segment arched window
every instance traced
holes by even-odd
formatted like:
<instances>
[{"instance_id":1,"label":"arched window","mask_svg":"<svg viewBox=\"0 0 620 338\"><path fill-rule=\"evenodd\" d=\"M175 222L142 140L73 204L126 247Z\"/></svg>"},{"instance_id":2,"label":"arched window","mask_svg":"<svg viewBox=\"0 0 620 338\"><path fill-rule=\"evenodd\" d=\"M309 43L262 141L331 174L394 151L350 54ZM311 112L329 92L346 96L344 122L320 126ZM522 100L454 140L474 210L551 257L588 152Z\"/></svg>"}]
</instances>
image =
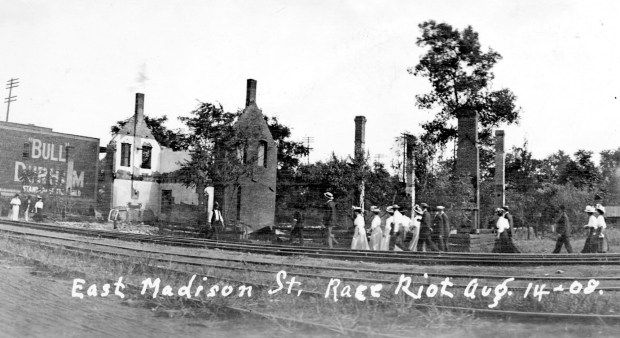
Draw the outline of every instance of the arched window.
<instances>
[{"instance_id":1,"label":"arched window","mask_svg":"<svg viewBox=\"0 0 620 338\"><path fill-rule=\"evenodd\" d=\"M146 143L142 145L142 161L141 168L146 169L151 169L152 150L152 146L150 144Z\"/></svg>"},{"instance_id":2,"label":"arched window","mask_svg":"<svg viewBox=\"0 0 620 338\"><path fill-rule=\"evenodd\" d=\"M258 166L267 167L267 142L263 140L259 141L257 156L257 164Z\"/></svg>"}]
</instances>

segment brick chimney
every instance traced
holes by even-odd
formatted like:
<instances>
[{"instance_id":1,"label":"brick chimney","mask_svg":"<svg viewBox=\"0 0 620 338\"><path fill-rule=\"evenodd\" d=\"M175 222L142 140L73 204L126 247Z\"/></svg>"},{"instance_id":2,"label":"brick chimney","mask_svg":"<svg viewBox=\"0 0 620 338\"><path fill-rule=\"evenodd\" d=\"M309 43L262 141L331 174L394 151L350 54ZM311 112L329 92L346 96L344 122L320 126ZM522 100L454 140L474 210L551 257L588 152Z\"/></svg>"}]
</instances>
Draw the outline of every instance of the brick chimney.
<instances>
[{"instance_id":1,"label":"brick chimney","mask_svg":"<svg viewBox=\"0 0 620 338\"><path fill-rule=\"evenodd\" d=\"M495 201L495 207L500 207L505 205L505 155L504 136L505 134L503 130L495 130L495 170L494 179Z\"/></svg>"},{"instance_id":2,"label":"brick chimney","mask_svg":"<svg viewBox=\"0 0 620 338\"><path fill-rule=\"evenodd\" d=\"M138 121L143 118L144 114L144 94L142 93L136 93L135 106L135 113L136 121Z\"/></svg>"},{"instance_id":3,"label":"brick chimney","mask_svg":"<svg viewBox=\"0 0 620 338\"><path fill-rule=\"evenodd\" d=\"M364 156L365 140L365 128L366 118L363 116L356 116L354 120L355 122L355 143L354 154L356 158Z\"/></svg>"},{"instance_id":4,"label":"brick chimney","mask_svg":"<svg viewBox=\"0 0 620 338\"><path fill-rule=\"evenodd\" d=\"M253 79L248 79L247 82L246 104L246 108L252 104L256 104L256 93L257 81Z\"/></svg>"}]
</instances>

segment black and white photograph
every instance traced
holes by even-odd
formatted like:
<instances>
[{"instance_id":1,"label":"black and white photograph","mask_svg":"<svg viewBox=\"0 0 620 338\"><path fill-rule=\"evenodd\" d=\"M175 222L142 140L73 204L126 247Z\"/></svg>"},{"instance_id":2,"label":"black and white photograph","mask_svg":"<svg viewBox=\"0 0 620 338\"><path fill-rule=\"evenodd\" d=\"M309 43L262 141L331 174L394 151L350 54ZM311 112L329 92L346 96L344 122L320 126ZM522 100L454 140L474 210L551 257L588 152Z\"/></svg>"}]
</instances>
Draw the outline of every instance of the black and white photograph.
<instances>
[{"instance_id":1,"label":"black and white photograph","mask_svg":"<svg viewBox=\"0 0 620 338\"><path fill-rule=\"evenodd\" d=\"M391 0L58 0L0 0L0 81L4 81L0 125L0 337L499 337L619 337L620 325L620 2L609 0Z\"/></svg>"}]
</instances>

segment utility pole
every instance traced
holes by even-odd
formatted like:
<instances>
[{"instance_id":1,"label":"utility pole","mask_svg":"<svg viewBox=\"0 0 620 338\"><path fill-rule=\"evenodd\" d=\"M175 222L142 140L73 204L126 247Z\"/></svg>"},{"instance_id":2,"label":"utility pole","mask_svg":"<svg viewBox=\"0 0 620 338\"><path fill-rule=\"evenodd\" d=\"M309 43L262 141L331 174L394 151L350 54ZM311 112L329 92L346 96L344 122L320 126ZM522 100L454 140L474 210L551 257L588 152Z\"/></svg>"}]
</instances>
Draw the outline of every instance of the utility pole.
<instances>
[{"instance_id":1,"label":"utility pole","mask_svg":"<svg viewBox=\"0 0 620 338\"><path fill-rule=\"evenodd\" d=\"M310 147L310 144L314 142L314 137L309 136L305 136L302 140L302 142L306 143L308 151L307 160L308 166L310 163L310 158L309 156L310 152L313 148Z\"/></svg>"},{"instance_id":2,"label":"utility pole","mask_svg":"<svg viewBox=\"0 0 620 338\"><path fill-rule=\"evenodd\" d=\"M7 107L6 120L7 123L9 121L9 117L10 103L16 101L17 96L12 96L12 89L18 87L19 87L19 78L11 78L8 82L7 80L7 85L6 89L10 90L9 91L9 95L5 99L5 103L7 103Z\"/></svg>"}]
</instances>

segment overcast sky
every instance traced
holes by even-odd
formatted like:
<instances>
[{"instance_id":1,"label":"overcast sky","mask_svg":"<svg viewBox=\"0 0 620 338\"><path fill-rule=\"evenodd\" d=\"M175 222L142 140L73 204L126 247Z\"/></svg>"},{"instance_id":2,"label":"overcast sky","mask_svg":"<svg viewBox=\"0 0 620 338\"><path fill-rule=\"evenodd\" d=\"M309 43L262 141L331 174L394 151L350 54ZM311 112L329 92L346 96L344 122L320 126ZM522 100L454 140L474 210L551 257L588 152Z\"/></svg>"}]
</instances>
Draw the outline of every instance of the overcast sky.
<instances>
[{"instance_id":1,"label":"overcast sky","mask_svg":"<svg viewBox=\"0 0 620 338\"><path fill-rule=\"evenodd\" d=\"M394 138L404 131L420 132L419 123L432 117L431 113L415 108L415 95L429 91L427 80L407 74L407 68L415 66L423 50L415 45L421 22L431 19L462 29L470 24L478 33L483 48L491 47L504 57L496 66L494 88L509 87L516 95L522 111L521 125L507 128L507 147L522 144L525 138L536 157L544 157L560 149L572 153L581 148L596 151L619 148L620 48L620 5L615 1L331 1L132 1L86 0L40 1L1 0L0 19L0 82L19 77L21 85L12 92L19 97L11 106L9 121L51 127L56 131L100 138L102 146L110 141L109 126L133 115L135 92L145 93L145 115L155 116L167 115L172 121L168 127L179 127L176 117L194 110L198 101L219 102L230 112L244 107L246 78L258 80L257 103L266 115L276 116L293 130L293 138L313 137L311 160L326 159L332 151L341 157L353 153L355 115L367 116L366 147L372 153L390 157ZM6 105L0 111L0 118L5 121ZM3 99L9 93L3 88Z\"/></svg>"}]
</instances>

